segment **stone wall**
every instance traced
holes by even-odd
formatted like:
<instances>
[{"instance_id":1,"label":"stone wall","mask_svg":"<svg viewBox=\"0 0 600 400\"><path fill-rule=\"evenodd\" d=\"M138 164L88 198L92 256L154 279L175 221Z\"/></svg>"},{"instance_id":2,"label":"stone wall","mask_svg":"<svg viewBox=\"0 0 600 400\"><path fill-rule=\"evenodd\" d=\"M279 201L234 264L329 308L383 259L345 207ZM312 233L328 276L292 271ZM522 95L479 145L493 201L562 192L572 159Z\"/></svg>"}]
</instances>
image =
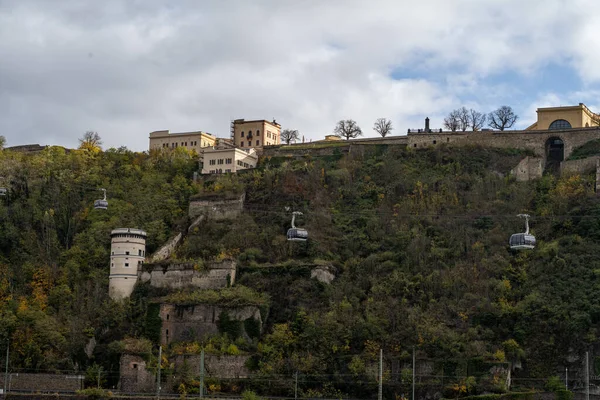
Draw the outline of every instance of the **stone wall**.
<instances>
[{"instance_id":1,"label":"stone wall","mask_svg":"<svg viewBox=\"0 0 600 400\"><path fill-rule=\"evenodd\" d=\"M153 392L155 389L155 384L156 378L154 374L146 369L146 363L143 358L137 355L123 354L120 361L120 376L119 387L122 392L127 393L136 393Z\"/></svg>"},{"instance_id":2,"label":"stone wall","mask_svg":"<svg viewBox=\"0 0 600 400\"><path fill-rule=\"evenodd\" d=\"M564 161L561 163L560 170L561 174L571 175L574 174L582 174L591 172L596 170L596 166L600 157L598 156L594 156L592 157L584 158L584 159Z\"/></svg>"},{"instance_id":3,"label":"stone wall","mask_svg":"<svg viewBox=\"0 0 600 400\"><path fill-rule=\"evenodd\" d=\"M74 392L83 388L84 376L75 374L58 375L54 374L15 373L10 373L8 381L10 390L21 391L58 392ZM0 373L0 388L4 388L4 373Z\"/></svg>"},{"instance_id":4,"label":"stone wall","mask_svg":"<svg viewBox=\"0 0 600 400\"><path fill-rule=\"evenodd\" d=\"M527 181L538 178L542 177L543 173L543 159L540 157L531 157L527 156L519 162L517 166L511 170L510 174L514 176L517 181Z\"/></svg>"},{"instance_id":5,"label":"stone wall","mask_svg":"<svg viewBox=\"0 0 600 400\"><path fill-rule=\"evenodd\" d=\"M257 322L261 331L263 323L259 308L255 306L242 306L233 308L214 305L203 304L191 305L180 305L161 303L159 315L162 321L161 340L162 345L166 345L172 342L183 341L193 341L200 340L209 335L219 334L218 324L219 319L223 312L227 313L230 320L240 321L241 325L242 335L248 337L243 322L251 318Z\"/></svg>"},{"instance_id":6,"label":"stone wall","mask_svg":"<svg viewBox=\"0 0 600 400\"><path fill-rule=\"evenodd\" d=\"M201 215L206 215L212 219L220 220L227 219L232 219L240 215L243 210L243 205L245 197L245 193L234 199L219 199L217 195L213 198L200 198L191 200L189 206L188 214L191 218L195 218Z\"/></svg>"},{"instance_id":7,"label":"stone wall","mask_svg":"<svg viewBox=\"0 0 600 400\"><path fill-rule=\"evenodd\" d=\"M592 140L600 138L600 127L593 127L589 128L579 128L559 130L531 131L492 131L466 132L418 133L408 133L408 148L426 147L449 143L456 145L479 145L489 147L522 149L531 150L535 155L544 159L545 165L546 149L546 141L551 138L560 138L564 143L564 159L568 158L574 149Z\"/></svg>"},{"instance_id":8,"label":"stone wall","mask_svg":"<svg viewBox=\"0 0 600 400\"><path fill-rule=\"evenodd\" d=\"M179 244L183 238L183 234L180 233L170 240L151 256L149 262L156 262L164 260L170 257L175 249Z\"/></svg>"},{"instance_id":9,"label":"stone wall","mask_svg":"<svg viewBox=\"0 0 600 400\"><path fill-rule=\"evenodd\" d=\"M204 267L198 268L194 263L150 264L145 264L139 278L143 282L149 282L152 287L175 289L193 288L206 289L218 289L225 288L234 284L236 277L236 269L237 263L233 260L224 260L224 261L211 263Z\"/></svg>"},{"instance_id":10,"label":"stone wall","mask_svg":"<svg viewBox=\"0 0 600 400\"><path fill-rule=\"evenodd\" d=\"M206 377L225 378L246 378L251 374L246 365L246 363L250 357L246 355L221 355L205 354L204 364ZM197 354L188 354L184 355L177 355L174 360L176 372L186 363L194 371L200 371L200 360L201 356Z\"/></svg>"}]
</instances>

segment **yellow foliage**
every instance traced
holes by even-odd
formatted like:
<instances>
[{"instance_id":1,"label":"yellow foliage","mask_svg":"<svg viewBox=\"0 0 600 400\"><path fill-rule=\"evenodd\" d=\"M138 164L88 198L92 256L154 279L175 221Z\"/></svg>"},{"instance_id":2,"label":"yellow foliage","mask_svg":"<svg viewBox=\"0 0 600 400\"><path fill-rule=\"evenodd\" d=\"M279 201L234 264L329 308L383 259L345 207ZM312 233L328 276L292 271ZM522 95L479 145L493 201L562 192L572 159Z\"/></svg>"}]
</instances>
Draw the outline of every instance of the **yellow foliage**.
<instances>
[{"instance_id":1,"label":"yellow foliage","mask_svg":"<svg viewBox=\"0 0 600 400\"><path fill-rule=\"evenodd\" d=\"M494 358L500 362L504 362L506 358L505 353L503 350L499 349L494 353Z\"/></svg>"}]
</instances>

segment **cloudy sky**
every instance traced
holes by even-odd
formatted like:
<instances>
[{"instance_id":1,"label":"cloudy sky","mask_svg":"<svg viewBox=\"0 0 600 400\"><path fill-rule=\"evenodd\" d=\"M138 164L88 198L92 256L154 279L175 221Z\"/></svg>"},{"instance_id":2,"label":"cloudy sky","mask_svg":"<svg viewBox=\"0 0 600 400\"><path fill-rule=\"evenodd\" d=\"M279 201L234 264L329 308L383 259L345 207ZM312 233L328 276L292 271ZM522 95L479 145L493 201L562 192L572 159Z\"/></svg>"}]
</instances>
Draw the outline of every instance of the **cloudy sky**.
<instances>
[{"instance_id":1,"label":"cloudy sky","mask_svg":"<svg viewBox=\"0 0 600 400\"><path fill-rule=\"evenodd\" d=\"M307 140L324 138L339 119L356 119L366 136L374 136L371 125L378 116L392 119L397 135L422 126L424 117L430 116L432 127L440 127L444 114L463 105L487 112L507 103L519 113L518 129L534 122L536 107L585 103L598 112L600 81L600 2L593 0L159 0L0 0L0 132L10 145L33 143L74 146L86 130L98 130L107 147L125 146L134 150L147 150L149 131L168 129L174 132L202 130L227 138L231 118L276 119L285 128L298 129Z\"/></svg>"}]
</instances>

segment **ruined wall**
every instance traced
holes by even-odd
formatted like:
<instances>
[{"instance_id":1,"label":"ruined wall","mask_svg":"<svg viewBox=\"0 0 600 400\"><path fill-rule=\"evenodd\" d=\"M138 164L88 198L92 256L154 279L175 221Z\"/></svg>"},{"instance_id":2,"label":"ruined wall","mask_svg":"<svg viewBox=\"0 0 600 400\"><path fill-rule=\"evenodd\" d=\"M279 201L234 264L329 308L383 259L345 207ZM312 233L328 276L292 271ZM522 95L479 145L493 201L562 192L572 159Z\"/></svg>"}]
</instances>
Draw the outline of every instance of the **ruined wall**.
<instances>
[{"instance_id":1,"label":"ruined wall","mask_svg":"<svg viewBox=\"0 0 600 400\"><path fill-rule=\"evenodd\" d=\"M65 375L47 374L21 373L10 373L8 379L10 390L17 391L22 391L59 392L73 392L82 389L84 377L83 375L69 374ZM0 376L0 388L4 388L4 372Z\"/></svg>"},{"instance_id":2,"label":"ruined wall","mask_svg":"<svg viewBox=\"0 0 600 400\"><path fill-rule=\"evenodd\" d=\"M191 341L200 340L207 336L219 333L218 324L220 316L225 312L229 315L229 320L241 322L241 327L242 335L248 337L248 333L245 329L244 322L249 319L253 319L258 325L259 330L262 331L263 322L259 308L255 306L225 307L221 306L204 304L190 305L181 305L167 304L163 303L160 307L159 315L162 321L161 342L164 346L174 341Z\"/></svg>"},{"instance_id":3,"label":"ruined wall","mask_svg":"<svg viewBox=\"0 0 600 400\"><path fill-rule=\"evenodd\" d=\"M146 369L146 363L143 358L137 355L123 354L120 360L120 376L119 387L121 391L126 393L153 392L155 389L155 384L156 378L154 374Z\"/></svg>"},{"instance_id":4,"label":"ruined wall","mask_svg":"<svg viewBox=\"0 0 600 400\"><path fill-rule=\"evenodd\" d=\"M600 158L599 156L594 156L592 157L584 158L584 159L564 161L561 163L560 170L561 174L571 175L574 174L582 174L591 172L595 171L597 163Z\"/></svg>"},{"instance_id":5,"label":"ruined wall","mask_svg":"<svg viewBox=\"0 0 600 400\"><path fill-rule=\"evenodd\" d=\"M227 378L247 378L251 373L245 365L250 357L246 355L221 355L205 354L204 364L206 377ZM176 372L186 363L194 371L200 371L200 355L196 354L188 354L184 355L177 355L174 360Z\"/></svg>"},{"instance_id":6,"label":"ruined wall","mask_svg":"<svg viewBox=\"0 0 600 400\"><path fill-rule=\"evenodd\" d=\"M170 257L175 249L179 244L183 238L183 234L180 233L170 240L157 251L150 257L150 262L156 262L164 260Z\"/></svg>"},{"instance_id":7,"label":"ruined wall","mask_svg":"<svg viewBox=\"0 0 600 400\"><path fill-rule=\"evenodd\" d=\"M541 178L543 174L543 159L540 157L531 157L527 156L519 162L517 166L510 171L511 175L515 176L517 181L528 181L534 179Z\"/></svg>"},{"instance_id":8,"label":"ruined wall","mask_svg":"<svg viewBox=\"0 0 600 400\"><path fill-rule=\"evenodd\" d=\"M232 219L240 215L243 209L243 205L245 197L245 193L234 199L221 199L217 196L210 198L206 198L192 199L189 205L188 214L191 218L195 218L201 215L206 215L212 219L220 220L227 219Z\"/></svg>"},{"instance_id":9,"label":"ruined wall","mask_svg":"<svg viewBox=\"0 0 600 400\"><path fill-rule=\"evenodd\" d=\"M183 289L189 287L203 289L218 289L225 288L234 284L236 277L236 269L237 263L233 260L225 260L221 262L214 262L202 267L197 267L194 263L150 264L145 264L139 279L143 282L149 282L152 287L175 289Z\"/></svg>"}]
</instances>

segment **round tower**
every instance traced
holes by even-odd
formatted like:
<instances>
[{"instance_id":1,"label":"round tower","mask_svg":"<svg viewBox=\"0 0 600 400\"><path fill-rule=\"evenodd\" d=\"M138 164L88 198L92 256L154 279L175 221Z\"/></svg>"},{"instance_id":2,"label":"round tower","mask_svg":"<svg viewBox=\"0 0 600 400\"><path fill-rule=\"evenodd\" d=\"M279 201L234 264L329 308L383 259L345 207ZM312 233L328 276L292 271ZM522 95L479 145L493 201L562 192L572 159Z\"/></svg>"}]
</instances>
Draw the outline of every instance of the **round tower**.
<instances>
[{"instance_id":1,"label":"round tower","mask_svg":"<svg viewBox=\"0 0 600 400\"><path fill-rule=\"evenodd\" d=\"M138 268L140 268L145 258L145 243L147 235L145 231L139 229L127 228L118 228L111 231L111 254L109 284L109 296L115 300L130 297L138 277Z\"/></svg>"}]
</instances>

